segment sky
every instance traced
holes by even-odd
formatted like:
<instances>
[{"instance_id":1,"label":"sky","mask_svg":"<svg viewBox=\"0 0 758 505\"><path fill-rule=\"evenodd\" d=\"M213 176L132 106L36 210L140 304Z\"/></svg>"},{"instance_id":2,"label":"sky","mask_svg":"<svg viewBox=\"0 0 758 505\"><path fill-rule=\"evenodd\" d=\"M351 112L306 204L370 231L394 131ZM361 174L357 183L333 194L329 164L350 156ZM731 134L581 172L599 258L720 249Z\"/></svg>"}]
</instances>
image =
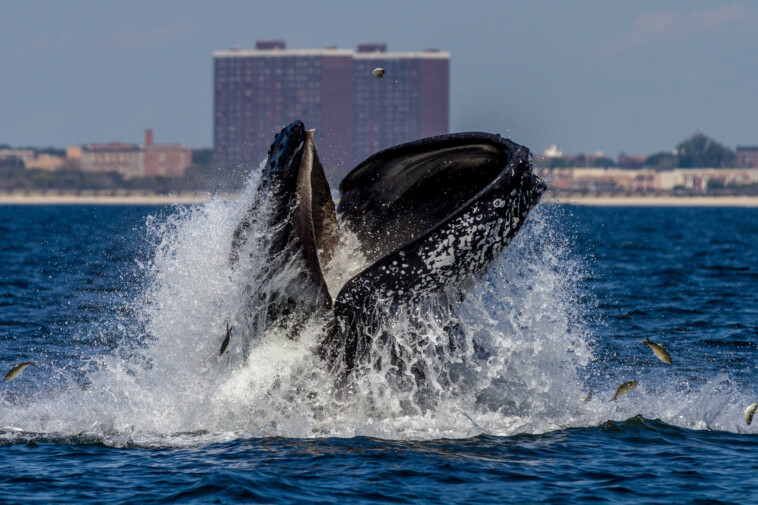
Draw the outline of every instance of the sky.
<instances>
[{"instance_id":1,"label":"sky","mask_svg":"<svg viewBox=\"0 0 758 505\"><path fill-rule=\"evenodd\" d=\"M434 47L451 53L451 130L499 132L539 153L554 143L564 153L601 151L610 156L671 151L680 141L699 131L728 145L758 145L758 2L689 0L685 2L581 0L477 1L443 1L384 0L380 2L311 0L263 1L42 1L0 0L0 144L62 147L93 142L141 142L146 126L154 129L156 142L179 142L194 148L212 146L212 52L232 47L253 48L257 38L285 39L289 48L318 48L331 45L352 49L361 41L387 42L389 51L408 51Z\"/></svg>"}]
</instances>

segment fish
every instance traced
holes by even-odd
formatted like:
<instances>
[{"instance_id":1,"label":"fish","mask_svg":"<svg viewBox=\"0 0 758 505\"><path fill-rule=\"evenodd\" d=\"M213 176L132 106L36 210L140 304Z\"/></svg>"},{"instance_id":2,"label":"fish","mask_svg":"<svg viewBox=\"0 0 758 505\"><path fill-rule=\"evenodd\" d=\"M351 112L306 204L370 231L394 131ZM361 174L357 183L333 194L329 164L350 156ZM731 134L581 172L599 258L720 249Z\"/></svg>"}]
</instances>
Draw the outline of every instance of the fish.
<instances>
[{"instance_id":1,"label":"fish","mask_svg":"<svg viewBox=\"0 0 758 505\"><path fill-rule=\"evenodd\" d=\"M758 408L758 403L754 403L747 407L744 414L746 423L749 427L751 425L753 418L757 408Z\"/></svg>"},{"instance_id":2,"label":"fish","mask_svg":"<svg viewBox=\"0 0 758 505\"><path fill-rule=\"evenodd\" d=\"M222 343L219 354L220 356L224 353L228 346L230 341L231 334L233 327L228 324L227 322L226 327L226 335Z\"/></svg>"},{"instance_id":3,"label":"fish","mask_svg":"<svg viewBox=\"0 0 758 505\"><path fill-rule=\"evenodd\" d=\"M579 400L583 402L588 402L592 399L593 395L593 391L589 391L584 397Z\"/></svg>"},{"instance_id":4,"label":"fish","mask_svg":"<svg viewBox=\"0 0 758 505\"><path fill-rule=\"evenodd\" d=\"M26 367L31 366L36 367L36 364L32 362L23 362L25 363L20 363L14 366L5 376L4 380L7 381L14 379L20 375Z\"/></svg>"},{"instance_id":5,"label":"fish","mask_svg":"<svg viewBox=\"0 0 758 505\"><path fill-rule=\"evenodd\" d=\"M637 387L639 383L637 380L630 380L618 386L618 387L611 401L615 401L621 396L631 391Z\"/></svg>"},{"instance_id":6,"label":"fish","mask_svg":"<svg viewBox=\"0 0 758 505\"><path fill-rule=\"evenodd\" d=\"M385 73L385 70L382 68L376 68L372 71L372 75L376 77L377 78L382 79Z\"/></svg>"},{"instance_id":7,"label":"fish","mask_svg":"<svg viewBox=\"0 0 758 505\"><path fill-rule=\"evenodd\" d=\"M640 342L640 344L647 344L657 357L662 361L667 364L672 364L671 358L667 351L659 344L653 342L647 337L645 341Z\"/></svg>"}]
</instances>

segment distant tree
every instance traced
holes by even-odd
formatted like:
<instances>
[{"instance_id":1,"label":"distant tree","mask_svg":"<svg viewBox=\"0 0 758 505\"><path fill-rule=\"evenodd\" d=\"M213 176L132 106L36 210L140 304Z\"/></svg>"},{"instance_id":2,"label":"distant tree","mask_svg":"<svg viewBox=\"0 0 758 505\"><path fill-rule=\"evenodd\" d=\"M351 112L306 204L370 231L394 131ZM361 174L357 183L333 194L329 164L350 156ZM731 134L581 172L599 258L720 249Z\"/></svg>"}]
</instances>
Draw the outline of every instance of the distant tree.
<instances>
[{"instance_id":1,"label":"distant tree","mask_svg":"<svg viewBox=\"0 0 758 505\"><path fill-rule=\"evenodd\" d=\"M645 162L645 166L658 170L671 170L677 167L679 162L677 155L669 152L659 152L648 157Z\"/></svg>"},{"instance_id":2,"label":"distant tree","mask_svg":"<svg viewBox=\"0 0 758 505\"><path fill-rule=\"evenodd\" d=\"M200 167L210 167L212 163L212 149L208 148L204 148L200 149L192 149L192 165Z\"/></svg>"},{"instance_id":3,"label":"distant tree","mask_svg":"<svg viewBox=\"0 0 758 505\"><path fill-rule=\"evenodd\" d=\"M35 154L47 154L51 156L55 156L64 157L66 156L66 151L67 150L53 147L47 147L45 148L35 149Z\"/></svg>"},{"instance_id":4,"label":"distant tree","mask_svg":"<svg viewBox=\"0 0 758 505\"><path fill-rule=\"evenodd\" d=\"M592 166L595 167L606 168L610 167L614 167L617 165L613 159L606 157L599 157L593 161Z\"/></svg>"},{"instance_id":5,"label":"distant tree","mask_svg":"<svg viewBox=\"0 0 758 505\"><path fill-rule=\"evenodd\" d=\"M707 190L709 191L718 190L722 190L726 188L726 186L723 180L717 179L710 179L707 184Z\"/></svg>"},{"instance_id":6,"label":"distant tree","mask_svg":"<svg viewBox=\"0 0 758 505\"><path fill-rule=\"evenodd\" d=\"M714 140L699 132L680 143L677 147L678 166L684 168L715 168L730 167L735 165L736 156L734 151Z\"/></svg>"},{"instance_id":7,"label":"distant tree","mask_svg":"<svg viewBox=\"0 0 758 505\"><path fill-rule=\"evenodd\" d=\"M570 166L570 163L565 159L561 157L553 157L547 159L549 168L565 168Z\"/></svg>"},{"instance_id":8,"label":"distant tree","mask_svg":"<svg viewBox=\"0 0 758 505\"><path fill-rule=\"evenodd\" d=\"M0 160L0 168L19 168L23 169L24 165L23 161L19 158L15 156L10 156Z\"/></svg>"},{"instance_id":9,"label":"distant tree","mask_svg":"<svg viewBox=\"0 0 758 505\"><path fill-rule=\"evenodd\" d=\"M0 150L8 149L12 149L12 147L10 145L6 144L0 144Z\"/></svg>"}]
</instances>

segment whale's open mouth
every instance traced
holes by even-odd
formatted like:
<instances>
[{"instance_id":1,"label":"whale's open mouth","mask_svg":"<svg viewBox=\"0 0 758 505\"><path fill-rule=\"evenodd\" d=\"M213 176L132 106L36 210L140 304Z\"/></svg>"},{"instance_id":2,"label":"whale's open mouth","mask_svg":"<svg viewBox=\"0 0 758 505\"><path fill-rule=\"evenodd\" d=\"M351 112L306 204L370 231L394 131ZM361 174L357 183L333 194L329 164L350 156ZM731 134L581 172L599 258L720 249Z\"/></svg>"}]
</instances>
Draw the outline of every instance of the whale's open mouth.
<instances>
[{"instance_id":1,"label":"whale's open mouth","mask_svg":"<svg viewBox=\"0 0 758 505\"><path fill-rule=\"evenodd\" d=\"M363 162L347 175L340 184L341 198L338 213L358 235L370 259L376 259L434 227L452 218L458 211L474 201L501 199L504 210L506 200L513 200L511 193L515 190L522 199L516 203L522 211L536 204L545 188L544 183L532 173L528 150L502 137L485 133L462 133L428 138L400 145L377 153Z\"/></svg>"},{"instance_id":2,"label":"whale's open mouth","mask_svg":"<svg viewBox=\"0 0 758 505\"><path fill-rule=\"evenodd\" d=\"M321 346L321 356L349 371L365 353L365 342L370 336L377 304L408 305L483 273L520 229L529 211L538 202L546 186L531 170L530 150L498 135L483 133L464 133L428 138L396 146L373 155L350 172L340 184L340 203L337 213L311 134L299 120L281 130L271 147L258 192L268 196L273 206L269 219L273 235L268 239L269 275L259 282L271 280L277 269L299 261L303 272L275 290L275 295L258 302L266 306L267 321L307 316L317 310L334 310ZM347 282L333 300L322 273L338 242L337 218L357 235L370 265ZM232 261L244 240L247 223L256 219L258 202L254 202L234 235Z\"/></svg>"}]
</instances>

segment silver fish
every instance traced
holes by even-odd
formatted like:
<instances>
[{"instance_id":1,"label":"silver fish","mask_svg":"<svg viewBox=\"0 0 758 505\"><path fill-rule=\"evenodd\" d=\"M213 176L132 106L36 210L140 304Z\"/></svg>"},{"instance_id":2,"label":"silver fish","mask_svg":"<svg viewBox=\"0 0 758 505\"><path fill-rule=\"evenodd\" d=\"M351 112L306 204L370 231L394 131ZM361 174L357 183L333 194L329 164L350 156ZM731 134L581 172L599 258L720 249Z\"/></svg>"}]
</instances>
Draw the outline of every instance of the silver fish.
<instances>
[{"instance_id":1,"label":"silver fish","mask_svg":"<svg viewBox=\"0 0 758 505\"><path fill-rule=\"evenodd\" d=\"M4 380L7 381L11 380L19 376L26 367L31 366L37 367L33 362L23 362L25 363L20 363L14 366L5 376Z\"/></svg>"},{"instance_id":2,"label":"silver fish","mask_svg":"<svg viewBox=\"0 0 758 505\"><path fill-rule=\"evenodd\" d=\"M653 342L647 337L645 341L640 342L640 344L647 344L657 357L662 361L667 364L673 364L670 356L664 348L659 344Z\"/></svg>"},{"instance_id":3,"label":"silver fish","mask_svg":"<svg viewBox=\"0 0 758 505\"><path fill-rule=\"evenodd\" d=\"M618 386L616 392L611 401L615 401L621 396L631 391L637 387L639 383L637 380L630 380Z\"/></svg>"},{"instance_id":4,"label":"silver fish","mask_svg":"<svg viewBox=\"0 0 758 505\"><path fill-rule=\"evenodd\" d=\"M373 75L377 78L382 79L385 73L385 70L382 68L375 68L372 72Z\"/></svg>"},{"instance_id":5,"label":"silver fish","mask_svg":"<svg viewBox=\"0 0 758 505\"><path fill-rule=\"evenodd\" d=\"M745 411L745 421L748 426L751 425L753 418L757 408L758 408L758 403L754 403L747 407Z\"/></svg>"},{"instance_id":6,"label":"silver fish","mask_svg":"<svg viewBox=\"0 0 758 505\"><path fill-rule=\"evenodd\" d=\"M227 322L226 327L226 335L222 343L219 355L223 355L229 344L232 331L233 327L228 324Z\"/></svg>"}]
</instances>

